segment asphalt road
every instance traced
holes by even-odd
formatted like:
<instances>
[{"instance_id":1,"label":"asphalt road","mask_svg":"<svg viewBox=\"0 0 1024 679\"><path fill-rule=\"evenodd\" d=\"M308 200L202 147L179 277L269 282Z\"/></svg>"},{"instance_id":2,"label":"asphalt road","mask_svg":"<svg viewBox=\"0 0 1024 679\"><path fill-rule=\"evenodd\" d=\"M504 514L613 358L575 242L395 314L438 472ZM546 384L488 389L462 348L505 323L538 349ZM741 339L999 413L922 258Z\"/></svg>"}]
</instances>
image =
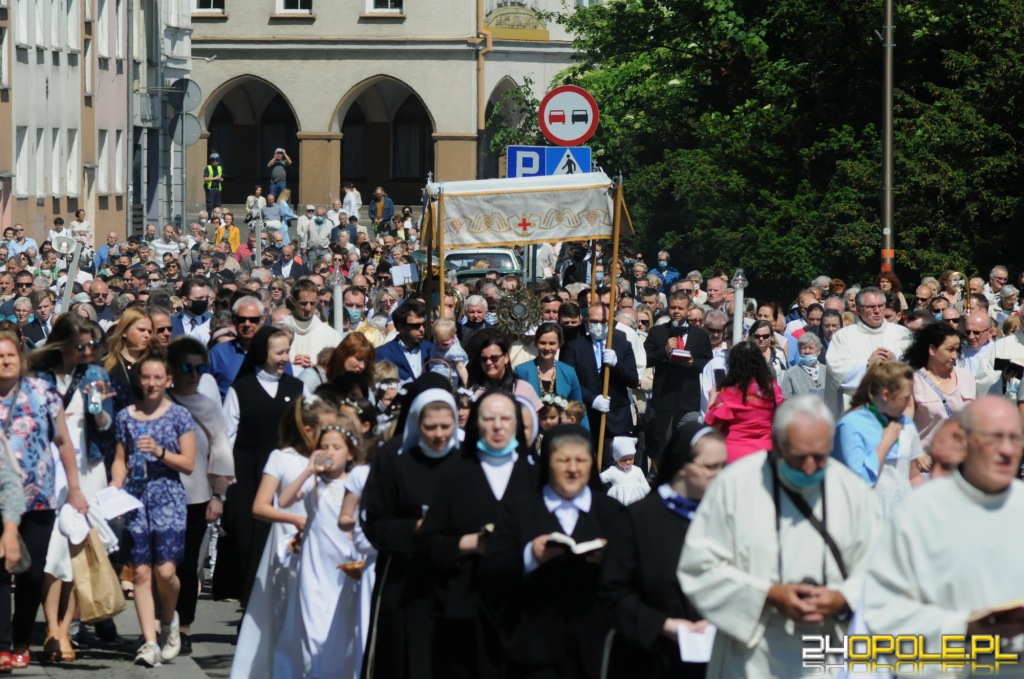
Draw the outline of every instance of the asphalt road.
<instances>
[{"instance_id":1,"label":"asphalt road","mask_svg":"<svg viewBox=\"0 0 1024 679\"><path fill-rule=\"evenodd\" d=\"M167 677L177 679L228 678L230 672L237 626L241 611L236 603L216 602L211 600L207 589L199 600L195 622L192 627L193 652L191 656L177 658L156 668L149 669L133 664L135 654L140 644L138 619L132 604L115 619L122 643L107 647L79 647L75 663L43 666L34 661L27 669L15 670L15 677L51 677L65 679L118 679ZM45 631L41 608L35 629L33 652L40 651Z\"/></svg>"}]
</instances>

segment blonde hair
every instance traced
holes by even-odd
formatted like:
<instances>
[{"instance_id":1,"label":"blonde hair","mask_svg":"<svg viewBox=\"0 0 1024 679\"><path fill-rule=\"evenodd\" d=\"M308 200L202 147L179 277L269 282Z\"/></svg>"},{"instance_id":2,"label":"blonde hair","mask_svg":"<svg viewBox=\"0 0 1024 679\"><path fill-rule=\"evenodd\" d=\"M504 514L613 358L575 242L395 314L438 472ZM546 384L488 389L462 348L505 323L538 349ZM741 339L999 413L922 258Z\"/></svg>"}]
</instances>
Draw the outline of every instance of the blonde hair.
<instances>
[{"instance_id":1,"label":"blonde hair","mask_svg":"<svg viewBox=\"0 0 1024 679\"><path fill-rule=\"evenodd\" d=\"M108 338L109 352L103 363L104 368L109 374L122 360L122 353L127 343L127 331L138 322L145 320L151 322L146 311L135 307L125 309L119 321Z\"/></svg>"},{"instance_id":2,"label":"blonde hair","mask_svg":"<svg viewBox=\"0 0 1024 679\"><path fill-rule=\"evenodd\" d=\"M908 382L913 380L913 370L909 365L897 361L879 360L870 366L852 397L850 409L861 407L866 405L885 390L894 393L898 391Z\"/></svg>"},{"instance_id":3,"label":"blonde hair","mask_svg":"<svg viewBox=\"0 0 1024 679\"><path fill-rule=\"evenodd\" d=\"M319 416L325 414L333 414L338 415L338 409L325 400L315 396L297 398L293 408L289 411L285 411L280 423L279 430L280 446L285 447L292 447L301 452L307 454L313 450L318 442L307 433L306 427L317 428L319 424Z\"/></svg>"},{"instance_id":4,"label":"blonde hair","mask_svg":"<svg viewBox=\"0 0 1024 679\"><path fill-rule=\"evenodd\" d=\"M455 322L451 319L445 318L438 318L432 325L435 338L439 335L449 337L454 335L456 330Z\"/></svg>"}]
</instances>

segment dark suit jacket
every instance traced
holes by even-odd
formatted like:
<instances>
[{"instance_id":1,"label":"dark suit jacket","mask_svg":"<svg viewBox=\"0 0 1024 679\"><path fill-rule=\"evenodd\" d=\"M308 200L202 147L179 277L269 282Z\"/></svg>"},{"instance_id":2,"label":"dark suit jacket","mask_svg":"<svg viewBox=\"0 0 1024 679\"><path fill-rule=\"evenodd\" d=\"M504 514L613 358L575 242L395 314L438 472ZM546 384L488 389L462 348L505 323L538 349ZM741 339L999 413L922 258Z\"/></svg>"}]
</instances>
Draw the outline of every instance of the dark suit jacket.
<instances>
[{"instance_id":1,"label":"dark suit jacket","mask_svg":"<svg viewBox=\"0 0 1024 679\"><path fill-rule=\"evenodd\" d=\"M702 329L691 326L687 328L685 348L691 352L693 359L693 364L687 368L670 362L666 346L673 330L670 323L652 327L645 344L648 361L648 366L654 369L653 390L651 404L655 410L675 411L681 414L700 410L700 377L705 365L712 359L712 350L707 333Z\"/></svg>"},{"instance_id":2,"label":"dark suit jacket","mask_svg":"<svg viewBox=\"0 0 1024 679\"><path fill-rule=\"evenodd\" d=\"M173 314L171 318L172 322L172 337L177 337L186 333L185 324L186 317L184 312ZM199 324L208 323L213 315L209 312L205 312L202 316L197 317Z\"/></svg>"},{"instance_id":3,"label":"dark suit jacket","mask_svg":"<svg viewBox=\"0 0 1024 679\"><path fill-rule=\"evenodd\" d=\"M380 361L386 359L392 362L398 367L400 380L413 380L416 376L412 373L412 369L405 355L405 350L399 337L377 348L376 360ZM432 342L425 340L419 344L421 363L424 367L429 359L430 353L434 346Z\"/></svg>"},{"instance_id":4,"label":"dark suit jacket","mask_svg":"<svg viewBox=\"0 0 1024 679\"><path fill-rule=\"evenodd\" d=\"M22 328L22 334L25 339L32 343L33 346L37 347L45 343L46 337L39 319L35 319Z\"/></svg>"},{"instance_id":5,"label":"dark suit jacket","mask_svg":"<svg viewBox=\"0 0 1024 679\"><path fill-rule=\"evenodd\" d=\"M612 348L617 356L617 365L610 369L609 396L611 402L606 421L607 436L632 435L633 423L628 389L638 386L639 382L635 356L631 345L623 332L615 329L612 336ZM600 427L601 413L592 408L593 400L603 392L603 371L599 371L591 337L585 335L576 338L562 347L559 360L573 368L579 381L584 403L587 407L591 430L596 435Z\"/></svg>"},{"instance_id":6,"label":"dark suit jacket","mask_svg":"<svg viewBox=\"0 0 1024 679\"><path fill-rule=\"evenodd\" d=\"M296 280L301 278L310 274L311 272L305 265L293 260L289 277ZM280 276L284 275L282 271L282 264L279 262L272 266L272 274L276 276Z\"/></svg>"}]
</instances>

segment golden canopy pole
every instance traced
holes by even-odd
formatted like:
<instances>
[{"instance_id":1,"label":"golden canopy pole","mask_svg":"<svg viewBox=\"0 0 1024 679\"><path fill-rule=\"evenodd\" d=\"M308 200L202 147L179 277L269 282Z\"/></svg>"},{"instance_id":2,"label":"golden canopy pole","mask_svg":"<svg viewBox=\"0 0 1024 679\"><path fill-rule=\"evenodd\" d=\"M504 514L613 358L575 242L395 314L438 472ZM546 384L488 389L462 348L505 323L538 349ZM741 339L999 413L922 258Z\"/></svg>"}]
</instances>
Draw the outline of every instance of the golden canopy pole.
<instances>
[{"instance_id":1,"label":"golden canopy pole","mask_svg":"<svg viewBox=\"0 0 1024 679\"><path fill-rule=\"evenodd\" d=\"M438 203L438 216L435 222L439 256L439 309L444 307L445 291L445 269L444 262L445 258L444 247L444 237L443 233L444 229L444 188L442 184L440 189Z\"/></svg>"},{"instance_id":2,"label":"golden canopy pole","mask_svg":"<svg viewBox=\"0 0 1024 679\"><path fill-rule=\"evenodd\" d=\"M614 201L613 232L613 262L617 262L619 251L622 199L622 182L620 177L616 185ZM603 469L603 458L607 413L601 413L597 455L598 463L598 472ZM614 304L610 304L606 310L608 326L608 332L605 347L610 350L612 345L614 326ZM603 385L602 396L608 398L610 383L610 366L603 365ZM613 263L613 272L617 265ZM611 289L617 289L616 283ZM591 304L595 303L592 298Z\"/></svg>"}]
</instances>

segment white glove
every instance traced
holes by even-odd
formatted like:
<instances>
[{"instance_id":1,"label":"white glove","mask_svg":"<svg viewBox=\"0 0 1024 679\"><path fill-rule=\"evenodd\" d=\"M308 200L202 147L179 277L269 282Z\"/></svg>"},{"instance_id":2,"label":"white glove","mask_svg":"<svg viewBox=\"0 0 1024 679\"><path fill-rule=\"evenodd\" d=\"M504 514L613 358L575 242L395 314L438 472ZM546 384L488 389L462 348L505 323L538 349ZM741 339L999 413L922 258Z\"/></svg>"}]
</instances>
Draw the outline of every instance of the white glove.
<instances>
[{"instance_id":1,"label":"white glove","mask_svg":"<svg viewBox=\"0 0 1024 679\"><path fill-rule=\"evenodd\" d=\"M617 365L617 355L614 350L610 349L603 349L603 363L608 366L613 367Z\"/></svg>"},{"instance_id":2,"label":"white glove","mask_svg":"<svg viewBox=\"0 0 1024 679\"><path fill-rule=\"evenodd\" d=\"M596 396L591 406L596 410L603 413L608 413L610 410L610 398L603 396Z\"/></svg>"}]
</instances>

